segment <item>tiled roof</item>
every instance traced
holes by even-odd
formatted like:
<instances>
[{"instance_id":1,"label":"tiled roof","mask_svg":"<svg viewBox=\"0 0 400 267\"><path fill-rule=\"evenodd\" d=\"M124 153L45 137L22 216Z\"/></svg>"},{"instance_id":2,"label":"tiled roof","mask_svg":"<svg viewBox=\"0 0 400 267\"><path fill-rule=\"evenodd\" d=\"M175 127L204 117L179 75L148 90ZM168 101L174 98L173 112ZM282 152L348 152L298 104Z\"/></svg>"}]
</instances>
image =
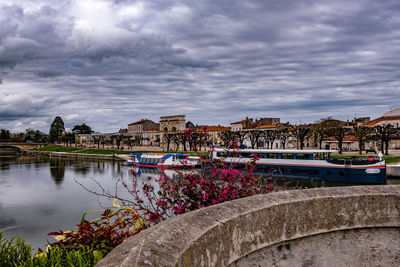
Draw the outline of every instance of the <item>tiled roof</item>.
<instances>
[{"instance_id":1,"label":"tiled roof","mask_svg":"<svg viewBox=\"0 0 400 267\"><path fill-rule=\"evenodd\" d=\"M253 119L250 118L248 119L246 120L246 119L239 121L231 123L231 125L234 124L243 124L247 122L245 121L250 121L249 122Z\"/></svg>"},{"instance_id":2,"label":"tiled roof","mask_svg":"<svg viewBox=\"0 0 400 267\"><path fill-rule=\"evenodd\" d=\"M207 130L208 132L215 131L230 131L231 128L230 127L220 126L207 126ZM204 131L203 128L199 128L195 129L195 131L200 132Z\"/></svg>"},{"instance_id":3,"label":"tiled roof","mask_svg":"<svg viewBox=\"0 0 400 267\"><path fill-rule=\"evenodd\" d=\"M259 129L264 129L275 128L279 125L263 125L256 127Z\"/></svg>"},{"instance_id":4,"label":"tiled roof","mask_svg":"<svg viewBox=\"0 0 400 267\"><path fill-rule=\"evenodd\" d=\"M143 119L141 120L127 125L136 125L144 123L146 121Z\"/></svg>"},{"instance_id":5,"label":"tiled roof","mask_svg":"<svg viewBox=\"0 0 400 267\"><path fill-rule=\"evenodd\" d=\"M380 122L385 121L400 120L400 116L398 117L381 117L377 119L371 121L362 125L362 126L366 126L371 127L375 126Z\"/></svg>"}]
</instances>

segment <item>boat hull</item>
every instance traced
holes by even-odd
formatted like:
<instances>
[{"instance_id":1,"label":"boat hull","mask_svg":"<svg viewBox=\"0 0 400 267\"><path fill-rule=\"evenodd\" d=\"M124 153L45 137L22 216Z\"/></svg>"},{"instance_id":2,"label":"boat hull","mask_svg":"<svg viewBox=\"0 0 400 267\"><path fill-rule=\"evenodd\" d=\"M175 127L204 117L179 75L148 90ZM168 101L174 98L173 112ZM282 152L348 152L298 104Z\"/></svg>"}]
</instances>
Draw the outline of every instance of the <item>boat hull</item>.
<instances>
[{"instance_id":1,"label":"boat hull","mask_svg":"<svg viewBox=\"0 0 400 267\"><path fill-rule=\"evenodd\" d=\"M272 163L262 163L256 162L254 173L263 175L268 174L272 175L272 177L283 177L293 179L317 180L353 184L386 184L386 164L373 166L348 166L340 165L342 166L326 165L298 164ZM222 162L231 167L238 168L244 168L248 162L243 162L225 161ZM207 161L203 161L203 165L208 165L212 164L211 161ZM321 163L325 163L322 160Z\"/></svg>"}]
</instances>

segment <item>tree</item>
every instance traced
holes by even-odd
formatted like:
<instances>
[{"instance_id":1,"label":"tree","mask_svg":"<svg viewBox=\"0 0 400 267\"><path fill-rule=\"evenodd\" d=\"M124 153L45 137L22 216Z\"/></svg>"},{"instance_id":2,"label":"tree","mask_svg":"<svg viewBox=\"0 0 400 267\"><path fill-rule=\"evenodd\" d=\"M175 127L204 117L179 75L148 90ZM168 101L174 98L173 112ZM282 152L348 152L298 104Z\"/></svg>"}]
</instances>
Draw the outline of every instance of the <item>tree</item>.
<instances>
[{"instance_id":1,"label":"tree","mask_svg":"<svg viewBox=\"0 0 400 267\"><path fill-rule=\"evenodd\" d=\"M167 151L169 151L170 145L170 143L172 139L174 134L170 133L165 133L163 134L163 138L167 143Z\"/></svg>"},{"instance_id":2,"label":"tree","mask_svg":"<svg viewBox=\"0 0 400 267\"><path fill-rule=\"evenodd\" d=\"M315 124L312 125L311 128L316 141L318 142L319 148L320 149L322 149L322 143L324 138L328 137L328 131L329 127L323 120L323 122Z\"/></svg>"},{"instance_id":3,"label":"tree","mask_svg":"<svg viewBox=\"0 0 400 267\"><path fill-rule=\"evenodd\" d=\"M262 131L260 130L251 130L247 132L249 133L248 134L251 142L252 149L256 148L258 149L259 144L259 140L262 135Z\"/></svg>"},{"instance_id":4,"label":"tree","mask_svg":"<svg viewBox=\"0 0 400 267\"><path fill-rule=\"evenodd\" d=\"M234 132L228 131L223 131L219 133L219 136L224 143L224 146L226 147L230 146L229 145L232 141L236 141L236 134L235 136Z\"/></svg>"},{"instance_id":5,"label":"tree","mask_svg":"<svg viewBox=\"0 0 400 267\"><path fill-rule=\"evenodd\" d=\"M60 116L56 116L53 122L50 127L49 135L50 137L50 142L53 142L58 141L59 137L62 135L65 130L64 125L64 123L61 117Z\"/></svg>"},{"instance_id":6,"label":"tree","mask_svg":"<svg viewBox=\"0 0 400 267\"><path fill-rule=\"evenodd\" d=\"M300 125L295 128L294 129L292 132L293 136L296 137L297 141L300 143L300 147L301 151L304 147L304 144L305 140L309 138L311 136L312 132L310 128L304 125Z\"/></svg>"},{"instance_id":7,"label":"tree","mask_svg":"<svg viewBox=\"0 0 400 267\"><path fill-rule=\"evenodd\" d=\"M90 134L94 132L91 128L91 127L87 125L84 123L80 125L76 125L72 128L72 132L75 134Z\"/></svg>"},{"instance_id":8,"label":"tree","mask_svg":"<svg viewBox=\"0 0 400 267\"><path fill-rule=\"evenodd\" d=\"M329 131L329 136L331 136L335 138L338 141L339 153L342 154L343 148L343 141L345 136L350 134L351 132L351 128L346 128L342 126L336 126L338 127L333 127L329 128L328 133Z\"/></svg>"},{"instance_id":9,"label":"tree","mask_svg":"<svg viewBox=\"0 0 400 267\"><path fill-rule=\"evenodd\" d=\"M172 140L174 142L175 146L175 150L178 151L180 142L180 139L179 134L181 133L175 133L174 135L173 133Z\"/></svg>"},{"instance_id":10,"label":"tree","mask_svg":"<svg viewBox=\"0 0 400 267\"><path fill-rule=\"evenodd\" d=\"M187 151L186 144L187 143L186 134L182 133L178 133L176 134L178 137L179 142L183 145L184 152L185 151Z\"/></svg>"},{"instance_id":11,"label":"tree","mask_svg":"<svg viewBox=\"0 0 400 267\"><path fill-rule=\"evenodd\" d=\"M357 126L353 128L353 133L358 142L359 146L359 154L361 155L364 147L364 143L367 139L369 135L373 132L373 128L369 127Z\"/></svg>"},{"instance_id":12,"label":"tree","mask_svg":"<svg viewBox=\"0 0 400 267\"><path fill-rule=\"evenodd\" d=\"M238 142L240 147L242 148L244 144L244 141L246 137L247 133L246 131L238 131L236 132L232 132L235 136L237 138L235 138Z\"/></svg>"},{"instance_id":13,"label":"tree","mask_svg":"<svg viewBox=\"0 0 400 267\"><path fill-rule=\"evenodd\" d=\"M1 129L0 134L0 139L10 139L11 137L9 130L5 129Z\"/></svg>"},{"instance_id":14,"label":"tree","mask_svg":"<svg viewBox=\"0 0 400 267\"><path fill-rule=\"evenodd\" d=\"M379 138L381 142L381 151L385 153L385 155L388 155L389 143L394 137L394 136L399 134L399 129L397 126L396 128L390 124L385 124L383 125L378 125L374 127L374 132L377 138Z\"/></svg>"},{"instance_id":15,"label":"tree","mask_svg":"<svg viewBox=\"0 0 400 267\"><path fill-rule=\"evenodd\" d=\"M278 130L276 134L277 134L277 139L279 139L280 140L282 145L282 149L285 149L287 140L289 138L290 132L289 134L289 129L287 128L283 128L279 130Z\"/></svg>"},{"instance_id":16,"label":"tree","mask_svg":"<svg viewBox=\"0 0 400 267\"><path fill-rule=\"evenodd\" d=\"M278 136L277 135L277 131L273 130L264 130L266 131L262 131L262 136L264 140L265 145L266 143L266 147L267 149L271 149L273 148L273 144L275 140L276 140Z\"/></svg>"}]
</instances>

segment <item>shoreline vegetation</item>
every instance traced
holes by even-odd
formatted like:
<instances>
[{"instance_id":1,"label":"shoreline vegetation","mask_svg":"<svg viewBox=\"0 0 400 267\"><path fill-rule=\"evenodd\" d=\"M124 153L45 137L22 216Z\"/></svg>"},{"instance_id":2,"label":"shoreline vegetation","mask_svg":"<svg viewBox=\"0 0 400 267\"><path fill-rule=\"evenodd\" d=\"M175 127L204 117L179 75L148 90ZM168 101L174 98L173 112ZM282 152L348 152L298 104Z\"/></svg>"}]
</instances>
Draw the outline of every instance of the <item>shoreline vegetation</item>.
<instances>
[{"instance_id":1,"label":"shoreline vegetation","mask_svg":"<svg viewBox=\"0 0 400 267\"><path fill-rule=\"evenodd\" d=\"M193 151L169 151L165 152L159 151L132 151L109 149L84 148L72 147L68 147L56 145L48 145L36 150L31 151L48 152L61 152L75 154L86 154L102 156L103 155L107 155L108 160L110 155L120 154L127 155L132 152L139 153L183 153L191 155L191 156L202 155L206 156L208 153L203 151L199 152ZM340 159L351 159L366 158L372 156L373 158L377 154L369 154L371 155L366 154L358 155L360 154L355 155L347 154L332 154L330 157ZM387 165L388 164L400 163L400 156L384 155L383 157L386 161Z\"/></svg>"}]
</instances>

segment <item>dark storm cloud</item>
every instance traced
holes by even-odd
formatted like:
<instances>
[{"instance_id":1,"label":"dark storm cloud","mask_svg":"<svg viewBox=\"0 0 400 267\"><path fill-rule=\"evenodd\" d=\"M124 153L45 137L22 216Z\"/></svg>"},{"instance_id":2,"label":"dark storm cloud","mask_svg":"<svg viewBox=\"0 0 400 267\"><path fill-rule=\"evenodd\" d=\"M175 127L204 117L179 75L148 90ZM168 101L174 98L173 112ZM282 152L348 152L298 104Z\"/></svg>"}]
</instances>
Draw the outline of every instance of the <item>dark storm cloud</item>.
<instances>
[{"instance_id":1,"label":"dark storm cloud","mask_svg":"<svg viewBox=\"0 0 400 267\"><path fill-rule=\"evenodd\" d=\"M37 1L17 0L12 3L0 1L0 76L3 82L0 86L0 110L1 126L15 130L38 127L46 131L55 115L61 115L68 127L85 122L100 131L113 131L141 118L149 118L157 121L161 115L186 114L191 121L204 124L226 124L246 117L281 117L283 121L311 121L328 116L345 119L356 115L378 117L390 107L397 107L400 94L400 57L400 2L363 0L351 1L207 1L109 1L105 0L73 1Z\"/></svg>"}]
</instances>

